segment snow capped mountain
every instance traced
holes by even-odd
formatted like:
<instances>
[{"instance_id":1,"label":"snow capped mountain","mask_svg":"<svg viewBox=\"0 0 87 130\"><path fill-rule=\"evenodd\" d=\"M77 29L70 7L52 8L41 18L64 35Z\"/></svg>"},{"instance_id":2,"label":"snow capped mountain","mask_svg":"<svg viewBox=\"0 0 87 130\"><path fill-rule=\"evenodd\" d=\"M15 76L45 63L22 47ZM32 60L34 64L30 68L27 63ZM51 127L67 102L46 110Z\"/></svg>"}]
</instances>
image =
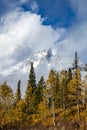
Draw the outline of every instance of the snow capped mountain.
<instances>
[{"instance_id":1,"label":"snow capped mountain","mask_svg":"<svg viewBox=\"0 0 87 130\"><path fill-rule=\"evenodd\" d=\"M22 90L23 94L26 87L27 82L29 74L30 66L32 61L34 66L37 79L36 78L37 82L42 75L43 75L45 79L46 79L48 75L50 70L53 69L57 71L59 71L67 69L71 67L72 67L74 59L74 57L66 56L62 54L57 50L57 51L54 49L50 49L48 50L43 50L35 53L32 57L25 60L7 69L2 72L4 73L0 73L1 78L0 79L1 80L0 83L2 80L2 83L4 78L8 83L9 84L11 85L14 90L16 90L17 83L20 78L22 82ZM85 65L80 62L80 66L84 66Z\"/></svg>"},{"instance_id":2,"label":"snow capped mountain","mask_svg":"<svg viewBox=\"0 0 87 130\"><path fill-rule=\"evenodd\" d=\"M71 58L65 57L61 57L63 56L53 50L49 49L47 52L47 50L43 50L36 53L31 57L33 58L30 58L17 64L17 65L11 67L3 71L5 72L1 73L4 75L8 75L6 76L11 75L17 73L28 73L30 69L31 62L33 62L34 67L37 74L39 73L41 75L39 72L43 73L42 74L42 75L46 76L47 74L44 75L45 71L48 72L52 69L54 69L58 71L63 70L61 69L66 69L72 66L73 59Z\"/></svg>"},{"instance_id":3,"label":"snow capped mountain","mask_svg":"<svg viewBox=\"0 0 87 130\"><path fill-rule=\"evenodd\" d=\"M28 58L28 59L17 64L9 68L3 72L3 75L9 75L17 72L21 72L25 73L29 71L31 63L32 61L34 65L35 70L40 63L42 59L43 60L45 56L46 58L47 52L46 50L43 50L43 51L35 53L33 57L32 55L32 58Z\"/></svg>"}]
</instances>

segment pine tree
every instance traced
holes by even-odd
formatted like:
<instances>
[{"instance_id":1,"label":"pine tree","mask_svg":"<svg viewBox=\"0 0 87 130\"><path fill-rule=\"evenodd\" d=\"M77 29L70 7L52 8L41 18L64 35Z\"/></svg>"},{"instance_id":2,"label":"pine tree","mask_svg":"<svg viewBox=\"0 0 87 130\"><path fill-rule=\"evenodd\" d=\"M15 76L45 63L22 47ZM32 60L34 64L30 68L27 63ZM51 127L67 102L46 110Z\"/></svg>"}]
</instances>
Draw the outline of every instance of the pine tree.
<instances>
[{"instance_id":1,"label":"pine tree","mask_svg":"<svg viewBox=\"0 0 87 130\"><path fill-rule=\"evenodd\" d=\"M68 81L69 83L72 79L72 71L70 67L68 70Z\"/></svg>"},{"instance_id":2,"label":"pine tree","mask_svg":"<svg viewBox=\"0 0 87 130\"><path fill-rule=\"evenodd\" d=\"M16 103L18 103L21 99L21 89L20 91L21 84L21 80L18 81L16 96Z\"/></svg>"},{"instance_id":3,"label":"pine tree","mask_svg":"<svg viewBox=\"0 0 87 130\"><path fill-rule=\"evenodd\" d=\"M32 111L33 107L32 109L33 105L33 101L32 103L33 97L33 95L36 88L36 83L34 70L33 63L31 63L30 74L29 73L29 78L26 91L25 94L26 110L26 112L29 114L31 114L33 110Z\"/></svg>"},{"instance_id":4,"label":"pine tree","mask_svg":"<svg viewBox=\"0 0 87 130\"><path fill-rule=\"evenodd\" d=\"M43 93L43 89L45 86L45 84L43 76L42 76L38 82L38 83L33 95L33 102L34 108L37 108L38 104L42 101Z\"/></svg>"},{"instance_id":5,"label":"pine tree","mask_svg":"<svg viewBox=\"0 0 87 130\"><path fill-rule=\"evenodd\" d=\"M74 68L72 69L78 69L78 63L79 59L77 51L75 53L75 57L73 66Z\"/></svg>"},{"instance_id":6,"label":"pine tree","mask_svg":"<svg viewBox=\"0 0 87 130\"><path fill-rule=\"evenodd\" d=\"M71 80L69 85L69 89L71 89L70 92L72 96L70 97L74 100L72 102L76 105L77 105L78 121L79 119L80 121L80 109L79 105L80 105L82 101L81 100L81 95L82 97L81 93L82 89L81 91L81 76L78 63L79 63L79 58L77 52L75 52L75 58L73 66L74 72L72 80Z\"/></svg>"},{"instance_id":7,"label":"pine tree","mask_svg":"<svg viewBox=\"0 0 87 130\"><path fill-rule=\"evenodd\" d=\"M28 84L30 84L32 88L32 94L36 88L36 81L35 77L36 79L35 74L33 64L31 61L31 67L30 71Z\"/></svg>"},{"instance_id":8,"label":"pine tree","mask_svg":"<svg viewBox=\"0 0 87 130\"><path fill-rule=\"evenodd\" d=\"M45 86L45 84L44 77L42 75L39 81L38 80L38 85L36 85L42 88L46 87Z\"/></svg>"}]
</instances>

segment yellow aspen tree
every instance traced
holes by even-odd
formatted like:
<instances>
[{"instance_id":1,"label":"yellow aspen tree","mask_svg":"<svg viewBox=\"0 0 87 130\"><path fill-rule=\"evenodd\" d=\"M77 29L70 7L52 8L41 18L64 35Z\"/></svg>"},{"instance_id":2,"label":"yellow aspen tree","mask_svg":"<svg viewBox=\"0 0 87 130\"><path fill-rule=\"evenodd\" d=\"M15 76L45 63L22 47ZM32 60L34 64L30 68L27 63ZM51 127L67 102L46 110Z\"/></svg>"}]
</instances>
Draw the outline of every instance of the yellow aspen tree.
<instances>
[{"instance_id":1,"label":"yellow aspen tree","mask_svg":"<svg viewBox=\"0 0 87 130\"><path fill-rule=\"evenodd\" d=\"M55 102L56 98L55 100L55 95L56 81L56 72L53 70L50 71L50 72L46 83L48 91L48 95L51 100L51 106L53 118L53 123L55 127Z\"/></svg>"},{"instance_id":2,"label":"yellow aspen tree","mask_svg":"<svg viewBox=\"0 0 87 130\"><path fill-rule=\"evenodd\" d=\"M82 92L81 83L81 75L79 69L75 69L75 71L74 71L72 79L69 84L69 89L70 93L69 94L69 98L71 102L71 106L76 106L77 108L78 121L79 119L80 121L80 104L82 103L82 99L81 90Z\"/></svg>"}]
</instances>

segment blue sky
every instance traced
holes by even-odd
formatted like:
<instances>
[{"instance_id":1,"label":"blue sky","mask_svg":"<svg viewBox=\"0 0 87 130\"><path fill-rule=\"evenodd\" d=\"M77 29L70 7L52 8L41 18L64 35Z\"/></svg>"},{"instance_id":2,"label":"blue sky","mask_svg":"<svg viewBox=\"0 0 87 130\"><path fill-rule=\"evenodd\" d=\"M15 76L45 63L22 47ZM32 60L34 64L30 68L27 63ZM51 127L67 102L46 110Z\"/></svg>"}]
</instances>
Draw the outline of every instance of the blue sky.
<instances>
[{"instance_id":1,"label":"blue sky","mask_svg":"<svg viewBox=\"0 0 87 130\"><path fill-rule=\"evenodd\" d=\"M87 9L86 4L87 6L87 0L0 0L0 60L2 60L1 66L0 67L0 71L9 67L16 64L21 61L28 58L30 56L35 52L40 50L52 48L55 49L55 48L60 50L62 54L67 55L73 55L76 50L77 50L81 59L84 63L87 63L86 57L87 53Z\"/></svg>"},{"instance_id":2,"label":"blue sky","mask_svg":"<svg viewBox=\"0 0 87 130\"><path fill-rule=\"evenodd\" d=\"M47 18L44 23L45 24L50 25L50 24L54 27L67 27L71 26L75 19L75 14L71 7L70 6L69 1L64 0L58 1L60 0L55 0L55 2L52 0L44 0L44 2L43 2L39 0L37 0L38 4L40 5L40 9L39 12L43 17L47 17Z\"/></svg>"},{"instance_id":3,"label":"blue sky","mask_svg":"<svg viewBox=\"0 0 87 130\"><path fill-rule=\"evenodd\" d=\"M2 16L9 12L14 10L18 7L20 7L26 11L31 11L32 13L36 13L41 15L41 17L45 18L45 21L42 23L46 25L51 25L56 28L59 27L70 27L76 20L76 16L74 15L76 15L72 8L70 4L70 1L68 0L35 0L37 1L33 0L19 0L21 1L14 0L14 2L11 0L0 0L0 15ZM37 7L33 10L32 11L31 5L33 4L36 3L38 7Z\"/></svg>"}]
</instances>

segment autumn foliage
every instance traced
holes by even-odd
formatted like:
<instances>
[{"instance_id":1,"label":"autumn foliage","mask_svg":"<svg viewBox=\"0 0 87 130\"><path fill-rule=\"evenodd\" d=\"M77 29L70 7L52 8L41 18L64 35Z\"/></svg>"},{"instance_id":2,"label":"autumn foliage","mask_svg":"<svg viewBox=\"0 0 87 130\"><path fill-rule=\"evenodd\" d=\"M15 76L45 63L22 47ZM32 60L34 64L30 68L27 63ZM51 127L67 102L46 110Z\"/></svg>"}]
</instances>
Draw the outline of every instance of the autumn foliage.
<instances>
[{"instance_id":1,"label":"autumn foliage","mask_svg":"<svg viewBox=\"0 0 87 130\"><path fill-rule=\"evenodd\" d=\"M27 126L36 124L40 122L43 126L54 126L58 124L58 122L69 122L78 121L87 122L87 77L86 75L83 79L80 71L77 67L73 70L69 68L68 70L63 70L60 72L56 72L55 70L51 70L49 73L48 77L45 81L43 75L40 79L36 85L36 77L33 66L33 63L31 63L31 68L30 70L28 83L27 83L24 97L21 96L21 81L19 80L18 82L17 89L16 93L14 93L11 87L5 82L1 85L0 86L0 129L6 130L5 129L5 128L9 129L14 127L19 128Z\"/></svg>"}]
</instances>

